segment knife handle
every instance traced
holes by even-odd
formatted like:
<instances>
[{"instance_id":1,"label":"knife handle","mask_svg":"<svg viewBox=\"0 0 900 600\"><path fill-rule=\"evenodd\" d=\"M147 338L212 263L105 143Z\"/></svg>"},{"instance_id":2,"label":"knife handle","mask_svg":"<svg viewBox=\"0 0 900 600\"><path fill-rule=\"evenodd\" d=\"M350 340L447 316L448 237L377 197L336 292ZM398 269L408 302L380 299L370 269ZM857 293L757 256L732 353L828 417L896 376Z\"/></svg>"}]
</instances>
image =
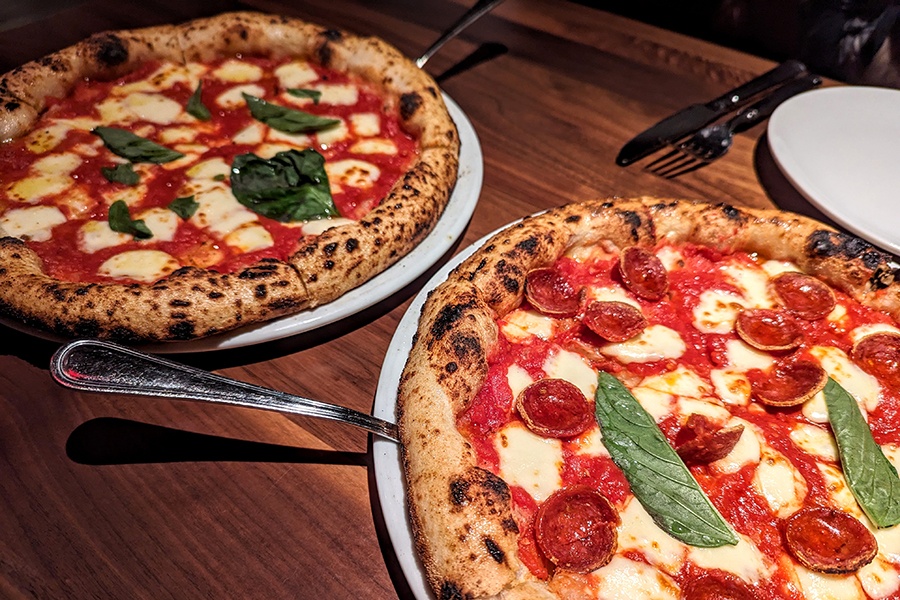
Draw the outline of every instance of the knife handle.
<instances>
[{"instance_id":1,"label":"knife handle","mask_svg":"<svg viewBox=\"0 0 900 600\"><path fill-rule=\"evenodd\" d=\"M798 94L817 86L821 83L821 78L815 75L807 75L807 76L791 81L778 88L758 102L742 110L728 122L734 133L739 133L750 128L769 117L781 103Z\"/></svg>"},{"instance_id":2,"label":"knife handle","mask_svg":"<svg viewBox=\"0 0 900 600\"><path fill-rule=\"evenodd\" d=\"M801 62L791 59L742 85L709 102L706 106L715 111L724 111L735 107L743 103L749 98L777 85L806 73L808 68Z\"/></svg>"}]
</instances>

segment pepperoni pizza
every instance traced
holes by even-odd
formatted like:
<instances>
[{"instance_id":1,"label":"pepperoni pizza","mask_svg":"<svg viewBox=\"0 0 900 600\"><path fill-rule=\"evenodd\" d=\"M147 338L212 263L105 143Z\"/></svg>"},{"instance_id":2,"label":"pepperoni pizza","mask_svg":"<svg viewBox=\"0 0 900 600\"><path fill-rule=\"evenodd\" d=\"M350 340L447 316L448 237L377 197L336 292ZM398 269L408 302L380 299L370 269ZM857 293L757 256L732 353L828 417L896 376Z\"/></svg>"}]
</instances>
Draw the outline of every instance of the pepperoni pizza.
<instances>
[{"instance_id":1,"label":"pepperoni pizza","mask_svg":"<svg viewBox=\"0 0 900 600\"><path fill-rule=\"evenodd\" d=\"M473 598L836 599L900 599L900 292L889 257L860 241L800 216L777 211L647 198L568 205L527 219L500 232L464 262L429 296L400 386L398 412L410 513L420 557L437 598Z\"/></svg>"},{"instance_id":2,"label":"pepperoni pizza","mask_svg":"<svg viewBox=\"0 0 900 600\"><path fill-rule=\"evenodd\" d=\"M379 273L414 247L432 228L446 204L456 178L459 139L435 82L388 44L288 18L253 13L232 13L179 25L102 33L0 77L0 236L0 312L64 336L90 336L132 341L192 339L326 303Z\"/></svg>"}]
</instances>

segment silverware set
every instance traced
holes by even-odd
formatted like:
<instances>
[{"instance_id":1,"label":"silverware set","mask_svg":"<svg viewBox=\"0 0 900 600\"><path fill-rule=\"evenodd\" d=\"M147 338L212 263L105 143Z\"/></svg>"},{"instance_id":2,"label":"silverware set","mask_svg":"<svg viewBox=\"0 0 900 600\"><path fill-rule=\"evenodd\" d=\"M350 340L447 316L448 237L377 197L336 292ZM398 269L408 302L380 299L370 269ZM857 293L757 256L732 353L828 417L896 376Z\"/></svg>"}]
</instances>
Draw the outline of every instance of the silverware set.
<instances>
[{"instance_id":1,"label":"silverware set","mask_svg":"<svg viewBox=\"0 0 900 600\"><path fill-rule=\"evenodd\" d=\"M821 83L820 77L809 73L800 61L790 60L709 102L690 106L662 120L627 143L620 152L616 160L619 166L627 166L666 148L667 153L646 164L643 169L665 178L674 178L702 167L724 156L730 148L735 134L745 131L768 118L782 102Z\"/></svg>"}]
</instances>

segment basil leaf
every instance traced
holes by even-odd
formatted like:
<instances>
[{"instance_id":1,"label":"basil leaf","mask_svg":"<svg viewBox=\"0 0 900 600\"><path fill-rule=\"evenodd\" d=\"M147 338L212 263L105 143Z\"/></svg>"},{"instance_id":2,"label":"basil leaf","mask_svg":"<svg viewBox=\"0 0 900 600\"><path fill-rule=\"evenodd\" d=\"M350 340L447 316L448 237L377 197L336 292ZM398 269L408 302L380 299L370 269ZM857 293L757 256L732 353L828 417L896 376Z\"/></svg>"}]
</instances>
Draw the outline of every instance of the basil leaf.
<instances>
[{"instance_id":1,"label":"basil leaf","mask_svg":"<svg viewBox=\"0 0 900 600\"><path fill-rule=\"evenodd\" d=\"M140 179L139 175L134 171L131 163L123 163L112 167L101 167L101 171L104 177L109 181L115 183L120 183L131 186L138 184Z\"/></svg>"},{"instance_id":2,"label":"basil leaf","mask_svg":"<svg viewBox=\"0 0 900 600\"><path fill-rule=\"evenodd\" d=\"M202 121L207 121L211 119L211 114L208 108L203 104L201 96L202 85L202 81L201 81L189 99L185 109L189 114Z\"/></svg>"},{"instance_id":3,"label":"basil leaf","mask_svg":"<svg viewBox=\"0 0 900 600\"><path fill-rule=\"evenodd\" d=\"M829 421L837 443L841 464L850 489L863 511L877 527L889 527L900 523L900 479L896 469L885 456L880 446L876 443L855 399L833 379L829 378L824 389Z\"/></svg>"},{"instance_id":4,"label":"basil leaf","mask_svg":"<svg viewBox=\"0 0 900 600\"><path fill-rule=\"evenodd\" d=\"M256 119L275 129L289 133L310 133L330 128L340 123L339 119L324 118L301 111L284 107L267 102L259 98L243 93L244 98L248 105L252 116Z\"/></svg>"},{"instance_id":5,"label":"basil leaf","mask_svg":"<svg viewBox=\"0 0 900 600\"><path fill-rule=\"evenodd\" d=\"M100 137L108 149L117 155L125 158L134 163L143 162L149 162L158 164L170 162L184 156L183 154L160 145L120 128L110 127L97 127L91 131Z\"/></svg>"},{"instance_id":6,"label":"basil leaf","mask_svg":"<svg viewBox=\"0 0 900 600\"><path fill-rule=\"evenodd\" d=\"M293 149L277 153L272 159L264 159L251 153L236 156L232 165L231 185L233 194L241 204L257 213L282 222L320 219L339 215L332 198L322 155L312 149L300 151Z\"/></svg>"},{"instance_id":7,"label":"basil leaf","mask_svg":"<svg viewBox=\"0 0 900 600\"><path fill-rule=\"evenodd\" d=\"M312 99L314 104L319 104L320 99L322 95L322 92L318 90L299 88L289 88L285 91L291 95L297 97L304 98L308 98Z\"/></svg>"},{"instance_id":8,"label":"basil leaf","mask_svg":"<svg viewBox=\"0 0 900 600\"><path fill-rule=\"evenodd\" d=\"M635 496L658 525L669 534L685 543L700 547L715 547L738 544L736 534L712 504L675 451L669 444L653 419L624 385L609 373L599 372L595 399L595 415L602 432L602 439L614 462L623 472Z\"/></svg>"},{"instance_id":9,"label":"basil leaf","mask_svg":"<svg viewBox=\"0 0 900 600\"><path fill-rule=\"evenodd\" d=\"M199 207L199 203L195 201L195 195L190 195L192 196L179 197L174 200L168 205L168 209L175 213L180 217L185 220L189 219L196 211Z\"/></svg>"},{"instance_id":10,"label":"basil leaf","mask_svg":"<svg viewBox=\"0 0 900 600\"><path fill-rule=\"evenodd\" d=\"M114 231L133 235L137 239L147 239L154 236L143 220L132 220L130 216L129 209L126 203L122 200L116 200L110 207L108 213L108 221L110 228Z\"/></svg>"}]
</instances>

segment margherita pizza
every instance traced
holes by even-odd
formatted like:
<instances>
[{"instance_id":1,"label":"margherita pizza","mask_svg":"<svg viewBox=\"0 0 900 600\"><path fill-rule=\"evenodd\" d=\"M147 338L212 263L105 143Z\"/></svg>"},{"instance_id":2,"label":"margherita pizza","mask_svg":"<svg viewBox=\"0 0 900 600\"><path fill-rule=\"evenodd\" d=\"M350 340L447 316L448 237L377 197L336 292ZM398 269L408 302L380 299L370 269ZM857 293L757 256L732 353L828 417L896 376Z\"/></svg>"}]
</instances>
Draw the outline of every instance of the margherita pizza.
<instances>
[{"instance_id":1,"label":"margherita pizza","mask_svg":"<svg viewBox=\"0 0 900 600\"><path fill-rule=\"evenodd\" d=\"M106 337L125 341L180 340L205 336L329 302L388 267L414 247L432 228L447 202L456 179L459 139L435 82L399 52L376 38L364 38L287 18L253 13L233 13L181 25L102 33L0 77L0 235L0 313L64 336Z\"/></svg>"},{"instance_id":2,"label":"margherita pizza","mask_svg":"<svg viewBox=\"0 0 900 600\"><path fill-rule=\"evenodd\" d=\"M645 198L568 205L522 221L500 232L454 270L425 303L411 354L400 383L398 413L410 513L420 557L436 596L443 599L849 599L900 599L900 289L886 254L807 218L778 211Z\"/></svg>"}]
</instances>

